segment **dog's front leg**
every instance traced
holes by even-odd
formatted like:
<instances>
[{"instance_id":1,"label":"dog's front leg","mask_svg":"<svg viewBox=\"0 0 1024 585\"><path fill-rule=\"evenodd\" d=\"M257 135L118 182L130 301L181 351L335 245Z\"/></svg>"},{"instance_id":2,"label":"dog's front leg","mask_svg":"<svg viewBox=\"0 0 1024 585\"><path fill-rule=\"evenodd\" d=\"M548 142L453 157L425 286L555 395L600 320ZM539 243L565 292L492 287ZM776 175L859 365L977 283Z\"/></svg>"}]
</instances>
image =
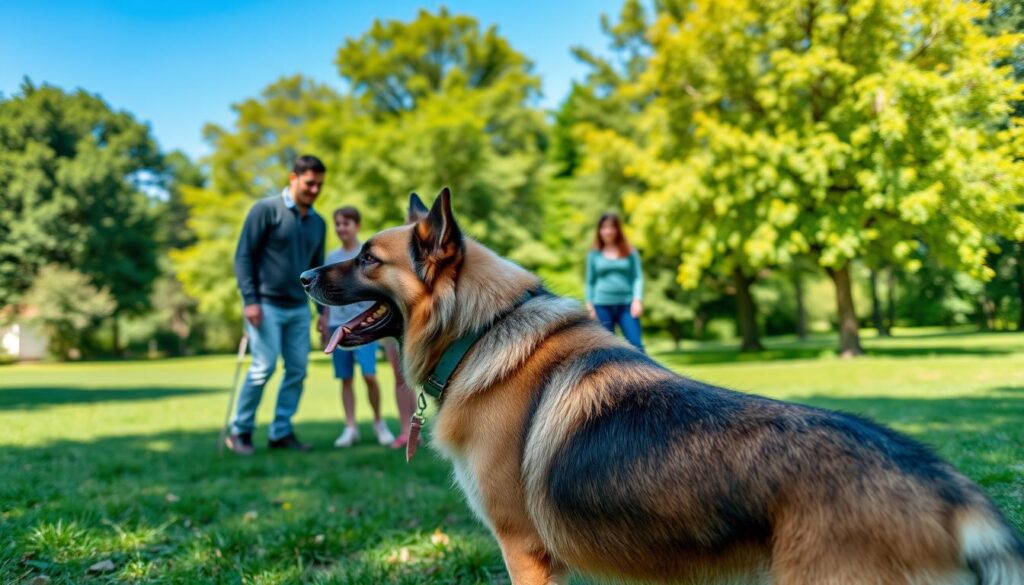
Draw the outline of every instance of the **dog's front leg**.
<instances>
[{"instance_id":1,"label":"dog's front leg","mask_svg":"<svg viewBox=\"0 0 1024 585\"><path fill-rule=\"evenodd\" d=\"M506 534L497 536L502 554L513 585L566 585L568 581L566 572L560 564L552 560L537 539L526 536Z\"/></svg>"}]
</instances>

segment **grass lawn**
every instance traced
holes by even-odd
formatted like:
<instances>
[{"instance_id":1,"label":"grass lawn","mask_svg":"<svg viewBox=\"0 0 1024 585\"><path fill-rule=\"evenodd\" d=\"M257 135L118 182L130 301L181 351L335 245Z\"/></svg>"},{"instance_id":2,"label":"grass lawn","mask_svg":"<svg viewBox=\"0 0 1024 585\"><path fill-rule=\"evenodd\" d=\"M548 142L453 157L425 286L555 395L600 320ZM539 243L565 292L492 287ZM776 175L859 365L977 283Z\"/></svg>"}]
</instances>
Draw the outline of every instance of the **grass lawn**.
<instances>
[{"instance_id":1,"label":"grass lawn","mask_svg":"<svg viewBox=\"0 0 1024 585\"><path fill-rule=\"evenodd\" d=\"M238 583L508 583L497 547L451 486L448 466L426 448L408 465L401 453L364 443L372 435L363 386L357 388L364 445L337 451L330 444L341 429L340 404L327 359L314 357L296 424L299 436L318 445L311 455L259 452L253 458L217 457L216 440L234 364L233 355L143 362L0 366L0 583L20 583L45 574L55 583L109 582ZM1024 526L1024 334L974 334L914 331L890 340L866 339L871 356L848 362L831 357L832 338L769 340L763 354L739 356L727 346L689 345L679 352L657 343L651 346L656 358L684 375L774 397L866 414L926 442L985 487L1018 528ZM275 377L261 408L257 447L263 447L277 385ZM385 409L395 430L393 395L385 390ZM384 388L392 388L392 378L383 363L380 372ZM89 568L109 560L106 571Z\"/></svg>"}]
</instances>

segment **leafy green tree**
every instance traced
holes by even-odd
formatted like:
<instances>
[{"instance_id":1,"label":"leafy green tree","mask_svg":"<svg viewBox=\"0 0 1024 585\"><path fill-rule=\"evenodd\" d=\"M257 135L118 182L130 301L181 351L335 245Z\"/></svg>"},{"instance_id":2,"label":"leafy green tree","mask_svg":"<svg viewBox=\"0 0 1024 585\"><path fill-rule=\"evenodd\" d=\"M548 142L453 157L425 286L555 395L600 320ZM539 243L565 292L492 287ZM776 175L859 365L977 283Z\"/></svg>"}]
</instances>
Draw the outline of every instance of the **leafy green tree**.
<instances>
[{"instance_id":1,"label":"leafy green tree","mask_svg":"<svg viewBox=\"0 0 1024 585\"><path fill-rule=\"evenodd\" d=\"M651 187L646 178L632 169L635 152L624 145L641 143L647 140L648 125L639 123L653 96L641 83L650 64L654 49L649 32L651 17L640 0L626 0L614 24L607 16L602 16L601 27L609 41L610 56L605 57L581 47L572 49L577 58L591 67L585 82L576 86L559 111L558 125L571 127L571 137L577 141L572 150L562 145L559 150L575 157L573 164L578 174L577 191L590 196L579 201L579 205L594 215L605 209L632 212L629 201L639 194L647 194ZM721 287L704 291L703 298L727 292L736 296L736 315L744 350L757 350L761 348L757 306L751 288L761 273L760 266L750 267L724 262L705 271L715 273L704 283L720 283ZM681 252L673 241L666 241L646 224L638 224L637 240L648 258L668 258L673 265L678 265ZM681 18L686 7L681 2L653 2L654 14L666 14ZM683 292L664 288L664 294L651 295L646 304L665 302ZM678 313L671 306L662 309L652 306L650 313L656 322L661 313ZM567 140L556 125L554 138L556 146ZM702 321L698 329L703 330L703 317L694 315ZM666 269L677 271L665 264Z\"/></svg>"},{"instance_id":2,"label":"leafy green tree","mask_svg":"<svg viewBox=\"0 0 1024 585\"><path fill-rule=\"evenodd\" d=\"M174 151L164 156L163 173L153 181L162 194L154 212L156 227L155 238L159 245L159 259L160 275L154 283L151 299L152 311L136 319L125 328L128 344L148 348L150 341L156 341L158 348L179 356L188 352L198 344L200 318L196 309L197 301L186 293L175 272L170 254L196 244L196 236L189 226L190 209L185 199L185 189L203 189L206 185L206 176L202 168L180 151Z\"/></svg>"},{"instance_id":3,"label":"leafy green tree","mask_svg":"<svg viewBox=\"0 0 1024 585\"><path fill-rule=\"evenodd\" d=\"M468 232L499 251L529 262L531 244L538 236L542 205L538 197L543 180L545 128L541 114L533 105L539 94L539 79L531 72L532 64L492 27L484 28L471 16L452 14L442 7L435 14L422 9L413 21L376 21L367 33L344 42L335 60L340 74L358 105L359 118L353 122L340 151L338 175L328 177L330 192L344 192L347 199L361 204L368 226L381 227L402 222L405 210L402 195L412 191L434 193L442 186L450 186L458 196L461 221ZM345 192L346 185L335 186L337 180L351 181L352 192Z\"/></svg>"},{"instance_id":4,"label":"leafy green tree","mask_svg":"<svg viewBox=\"0 0 1024 585\"><path fill-rule=\"evenodd\" d=\"M164 156L163 163L163 171L158 181L165 198L158 205L154 213L157 225L156 238L165 255L167 250L187 247L195 242L195 236L188 226L189 208L184 199L183 187L202 188L206 183L206 177L202 169L180 151L174 151Z\"/></svg>"},{"instance_id":5,"label":"leafy green tree","mask_svg":"<svg viewBox=\"0 0 1024 585\"><path fill-rule=\"evenodd\" d=\"M991 303L993 311L1004 316L1005 320L1013 322L1013 313L1016 313L1016 327L1018 331L1024 331L1024 242L1019 238L1015 241L1010 238L999 238L998 243L999 251L990 258L989 264L996 276L985 285L985 295ZM1007 33L1024 34L1024 3L1014 0L993 0L988 3L991 8L988 17L982 21L982 25L990 35L999 35ZM1024 82L1024 42L1020 42L1011 56L1003 60L1002 64L1012 67L1017 81ZM1018 118L1024 118L1024 96L1019 96L1014 102L1014 115ZM1018 159L1024 155L1024 138L1018 128L1016 134Z\"/></svg>"},{"instance_id":6,"label":"leafy green tree","mask_svg":"<svg viewBox=\"0 0 1024 585\"><path fill-rule=\"evenodd\" d=\"M147 309L150 287L157 274L152 205L140 188L146 177L160 172L161 157L147 127L127 113L115 111L99 97L81 90L70 93L49 85L37 86L27 80L16 95L0 102L0 306L21 302L43 266L50 264L71 266L85 275L98 289L108 291L115 303L111 316L136 313Z\"/></svg>"},{"instance_id":7,"label":"leafy green tree","mask_svg":"<svg viewBox=\"0 0 1024 585\"><path fill-rule=\"evenodd\" d=\"M1011 101L1021 90L1006 68L992 65L1012 52L1017 39L1006 35L987 37L975 23L986 11L977 3L843 1L809 2L701 1L688 3L684 12L660 11L645 32L651 46L643 74L619 90L644 104L629 134L604 129L589 133L586 150L597 166L617 157L625 175L641 185L625 202L648 242L679 258L678 280L686 287L696 286L703 271L733 272L740 282L767 267L783 266L806 254L826 270L835 285L842 355L861 354L850 269L852 260L888 261L914 269L913 250L923 244L935 260L985 279L992 275L984 262L997 234L1013 235L1024 231L1018 210L1024 168L1014 157L1008 132L996 131L1007 124Z\"/></svg>"},{"instance_id":8,"label":"leafy green tree","mask_svg":"<svg viewBox=\"0 0 1024 585\"><path fill-rule=\"evenodd\" d=\"M98 289L87 275L72 269L57 265L50 264L39 269L34 283L27 293L33 304L27 321L44 332L48 340L49 351L59 359L71 358L73 350L80 350L85 344L91 330L103 320L113 315L117 305L116 301L107 289Z\"/></svg>"}]
</instances>

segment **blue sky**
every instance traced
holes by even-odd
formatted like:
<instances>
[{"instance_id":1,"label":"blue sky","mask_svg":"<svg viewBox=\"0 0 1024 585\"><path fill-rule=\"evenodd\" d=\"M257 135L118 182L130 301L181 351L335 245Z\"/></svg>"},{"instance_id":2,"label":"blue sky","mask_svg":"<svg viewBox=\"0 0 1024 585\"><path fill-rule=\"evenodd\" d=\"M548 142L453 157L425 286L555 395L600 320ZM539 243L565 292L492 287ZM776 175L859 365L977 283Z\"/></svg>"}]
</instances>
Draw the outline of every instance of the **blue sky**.
<instances>
[{"instance_id":1,"label":"blue sky","mask_svg":"<svg viewBox=\"0 0 1024 585\"><path fill-rule=\"evenodd\" d=\"M580 45L599 50L607 44L598 26L601 13L616 14L622 0L573 0L555 1L519 0L515 2L460 1L438 2L396 0L373 2L295 0L290 2L189 0L42 0L5 3L0 22L0 93L9 96L17 92L24 77L69 89L80 88L102 95L114 108L127 110L150 123L162 149L182 149L194 158L210 152L200 133L205 122L228 125L234 119L229 105L255 95L265 86L283 75L301 73L339 88L341 84L332 61L343 38L360 35L376 18L411 20L420 7L432 10L443 4L452 11L474 15L484 25L495 24L517 49L529 56L543 81L543 106L554 107L566 95L572 80L581 78L585 70L570 54L570 46Z\"/></svg>"}]
</instances>

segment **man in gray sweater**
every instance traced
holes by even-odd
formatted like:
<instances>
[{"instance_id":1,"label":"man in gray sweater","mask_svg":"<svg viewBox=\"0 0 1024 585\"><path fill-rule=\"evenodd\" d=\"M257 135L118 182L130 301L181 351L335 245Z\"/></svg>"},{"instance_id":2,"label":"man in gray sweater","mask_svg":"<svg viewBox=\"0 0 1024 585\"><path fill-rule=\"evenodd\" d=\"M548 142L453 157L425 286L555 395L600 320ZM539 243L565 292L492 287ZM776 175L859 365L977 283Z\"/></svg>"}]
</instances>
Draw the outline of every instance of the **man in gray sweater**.
<instances>
[{"instance_id":1,"label":"man in gray sweater","mask_svg":"<svg viewBox=\"0 0 1024 585\"><path fill-rule=\"evenodd\" d=\"M251 208L245 221L235 254L235 273L244 303L244 323L253 359L241 390L227 446L238 455L251 455L254 450L252 438L257 410L267 381L274 371L279 356L284 358L284 374L278 394L274 418L269 433L268 447L308 451L311 445L300 442L293 431L291 421L302 393L310 346L309 330L311 315L308 301L298 278L303 271L323 265L326 223L312 206L322 189L326 168L318 158L308 155L297 158L289 176L289 185L279 194L260 200Z\"/></svg>"}]
</instances>

